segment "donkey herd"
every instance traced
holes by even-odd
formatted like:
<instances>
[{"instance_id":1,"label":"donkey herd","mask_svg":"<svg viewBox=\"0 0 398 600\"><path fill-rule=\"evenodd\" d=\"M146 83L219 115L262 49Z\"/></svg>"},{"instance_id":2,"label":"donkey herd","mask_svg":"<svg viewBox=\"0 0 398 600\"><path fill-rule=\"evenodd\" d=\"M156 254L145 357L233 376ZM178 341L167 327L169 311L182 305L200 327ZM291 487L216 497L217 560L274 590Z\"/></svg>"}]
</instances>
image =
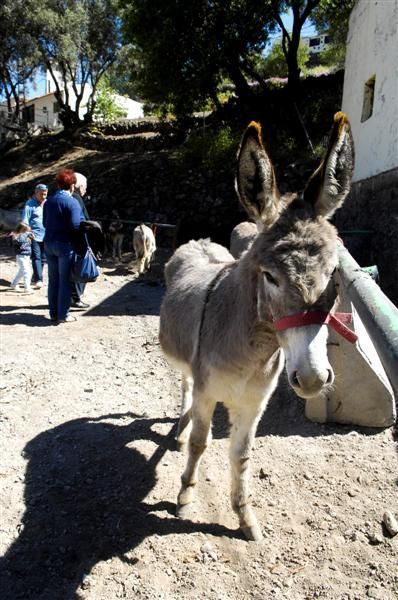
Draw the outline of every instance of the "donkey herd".
<instances>
[{"instance_id":1,"label":"donkey herd","mask_svg":"<svg viewBox=\"0 0 398 600\"><path fill-rule=\"evenodd\" d=\"M133 246L135 255L137 272L140 274L149 269L156 249L156 245L155 236L152 229L143 223L133 229ZM123 222L118 219L110 222L105 237L105 243L106 252L112 255L112 259L122 260L122 250L125 234L125 226Z\"/></svg>"},{"instance_id":2,"label":"donkey herd","mask_svg":"<svg viewBox=\"0 0 398 600\"><path fill-rule=\"evenodd\" d=\"M231 501L244 535L250 540L260 540L263 534L249 501L249 462L257 425L285 364L290 385L298 396L305 399L314 398L328 391L333 384L334 374L327 354L328 324L340 316L333 312L337 296L332 274L338 266L336 228L327 221L344 201L350 189L354 163L354 149L350 125L345 114L336 113L326 156L309 180L303 192L287 199L279 196L273 166L263 144L260 124L252 122L244 133L238 155L236 186L239 199L252 221L239 225L231 235L231 253L223 247L208 240L191 241L179 247L165 267L166 291L161 308L159 340L165 356L182 374L182 404L176 444L182 449L188 442L188 455L177 503L177 516L185 517L193 499L201 457L211 438L211 422L216 403L221 401L228 410L230 422Z\"/></svg>"}]
</instances>

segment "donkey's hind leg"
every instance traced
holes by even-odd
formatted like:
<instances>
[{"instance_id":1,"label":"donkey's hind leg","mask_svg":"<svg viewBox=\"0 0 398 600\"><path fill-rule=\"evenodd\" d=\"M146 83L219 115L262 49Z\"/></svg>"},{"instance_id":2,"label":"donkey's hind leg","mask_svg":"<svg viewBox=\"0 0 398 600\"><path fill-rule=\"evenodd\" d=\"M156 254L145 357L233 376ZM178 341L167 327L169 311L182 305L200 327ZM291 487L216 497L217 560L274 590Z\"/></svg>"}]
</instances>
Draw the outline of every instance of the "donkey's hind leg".
<instances>
[{"instance_id":1,"label":"donkey's hind leg","mask_svg":"<svg viewBox=\"0 0 398 600\"><path fill-rule=\"evenodd\" d=\"M189 440L189 454L187 464L184 472L181 478L182 483L177 502L177 516L184 517L187 512L186 508L192 502L194 489L197 482L199 465L203 453L211 438L211 432L210 427L215 405L214 401L196 392L194 387L193 393L192 416L192 429Z\"/></svg>"},{"instance_id":2,"label":"donkey's hind leg","mask_svg":"<svg viewBox=\"0 0 398 600\"><path fill-rule=\"evenodd\" d=\"M192 404L193 382L193 378L182 374L181 388L182 394L182 400L180 416L176 438L177 444L177 450L182 451L188 441L192 426L192 422L191 418L192 412Z\"/></svg>"},{"instance_id":3,"label":"donkey's hind leg","mask_svg":"<svg viewBox=\"0 0 398 600\"><path fill-rule=\"evenodd\" d=\"M250 495L249 490L249 464L251 452L253 447L255 434L258 422L262 412L261 407L248 404L238 411L230 410L231 427L230 440L230 460L232 473L231 494L232 508L237 514L239 518L240 527L247 540L258 541L262 538L261 530L258 524L257 519L249 502Z\"/></svg>"}]
</instances>

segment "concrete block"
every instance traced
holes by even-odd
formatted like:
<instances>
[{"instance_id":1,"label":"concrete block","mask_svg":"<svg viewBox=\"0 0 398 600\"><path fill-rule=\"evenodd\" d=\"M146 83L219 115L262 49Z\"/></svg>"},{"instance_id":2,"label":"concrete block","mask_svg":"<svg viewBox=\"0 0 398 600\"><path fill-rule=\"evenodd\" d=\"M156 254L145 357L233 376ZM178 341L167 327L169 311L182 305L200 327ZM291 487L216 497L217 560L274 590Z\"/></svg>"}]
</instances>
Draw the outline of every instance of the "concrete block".
<instances>
[{"instance_id":1,"label":"concrete block","mask_svg":"<svg viewBox=\"0 0 398 600\"><path fill-rule=\"evenodd\" d=\"M353 312L353 323L351 327L358 336L358 341L353 345L330 329L328 347L329 359L335 373L335 380L333 389L328 395L324 395L306 402L305 414L310 420L318 422L334 422L372 427L388 427L394 424L396 417L396 410L394 394L374 346L363 324L350 301L338 274L335 274L335 283L339 290L339 304L333 309L337 312Z\"/></svg>"}]
</instances>

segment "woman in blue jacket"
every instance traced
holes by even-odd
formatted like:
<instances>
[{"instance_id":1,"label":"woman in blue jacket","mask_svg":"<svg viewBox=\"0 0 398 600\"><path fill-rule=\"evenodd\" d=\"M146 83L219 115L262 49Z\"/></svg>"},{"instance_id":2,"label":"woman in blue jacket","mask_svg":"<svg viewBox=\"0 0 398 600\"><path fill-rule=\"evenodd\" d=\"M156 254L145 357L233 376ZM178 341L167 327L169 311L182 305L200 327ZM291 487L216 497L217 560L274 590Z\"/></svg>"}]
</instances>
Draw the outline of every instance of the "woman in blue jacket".
<instances>
[{"instance_id":1,"label":"woman in blue jacket","mask_svg":"<svg viewBox=\"0 0 398 600\"><path fill-rule=\"evenodd\" d=\"M55 176L59 190L49 197L44 205L43 220L46 232L45 233L44 243L48 266L48 297L50 317L51 321L62 323L76 321L75 317L69 314L69 310L71 303L71 291L70 276L73 257L73 243L79 230L81 221L85 218L78 202L72 195L76 181L76 175L72 169L63 169Z\"/></svg>"}]
</instances>

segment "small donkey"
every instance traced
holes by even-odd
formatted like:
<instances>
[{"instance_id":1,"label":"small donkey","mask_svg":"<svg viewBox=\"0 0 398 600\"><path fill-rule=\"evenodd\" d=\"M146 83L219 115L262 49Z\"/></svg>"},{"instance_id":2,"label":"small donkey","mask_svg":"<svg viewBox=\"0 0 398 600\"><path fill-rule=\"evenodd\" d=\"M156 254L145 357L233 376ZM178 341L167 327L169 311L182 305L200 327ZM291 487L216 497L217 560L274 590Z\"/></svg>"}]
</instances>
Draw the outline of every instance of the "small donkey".
<instances>
[{"instance_id":1,"label":"small donkey","mask_svg":"<svg viewBox=\"0 0 398 600\"><path fill-rule=\"evenodd\" d=\"M143 224L141 224L135 228L133 232L133 244L136 257L138 274L143 274L148 268L149 270L156 248L156 243L154 234L151 228Z\"/></svg>"},{"instance_id":2,"label":"small donkey","mask_svg":"<svg viewBox=\"0 0 398 600\"><path fill-rule=\"evenodd\" d=\"M165 270L167 289L160 313L160 342L165 355L182 373L182 409L177 438L180 447L189 439L189 455L178 498L177 515L185 517L187 505L192 501L201 456L210 439L210 425L216 402L221 401L228 408L231 423L230 444L230 459L232 470L232 507L238 515L242 531L249 540L261 540L261 531L249 502L249 459L257 425L277 382L285 361L290 385L301 398L313 398L333 384L334 375L327 356L328 323L341 331L345 326L331 313L336 297L332 274L337 265L337 231L327 220L343 202L350 189L354 160L353 142L349 122L344 113L337 113L325 159L310 179L303 194L288 205L279 197L273 167L262 143L260 126L253 121L244 134L238 156L237 189L241 203L262 230L239 260L234 261L227 250L206 240L192 241L180 247L167 264Z\"/></svg>"}]
</instances>

